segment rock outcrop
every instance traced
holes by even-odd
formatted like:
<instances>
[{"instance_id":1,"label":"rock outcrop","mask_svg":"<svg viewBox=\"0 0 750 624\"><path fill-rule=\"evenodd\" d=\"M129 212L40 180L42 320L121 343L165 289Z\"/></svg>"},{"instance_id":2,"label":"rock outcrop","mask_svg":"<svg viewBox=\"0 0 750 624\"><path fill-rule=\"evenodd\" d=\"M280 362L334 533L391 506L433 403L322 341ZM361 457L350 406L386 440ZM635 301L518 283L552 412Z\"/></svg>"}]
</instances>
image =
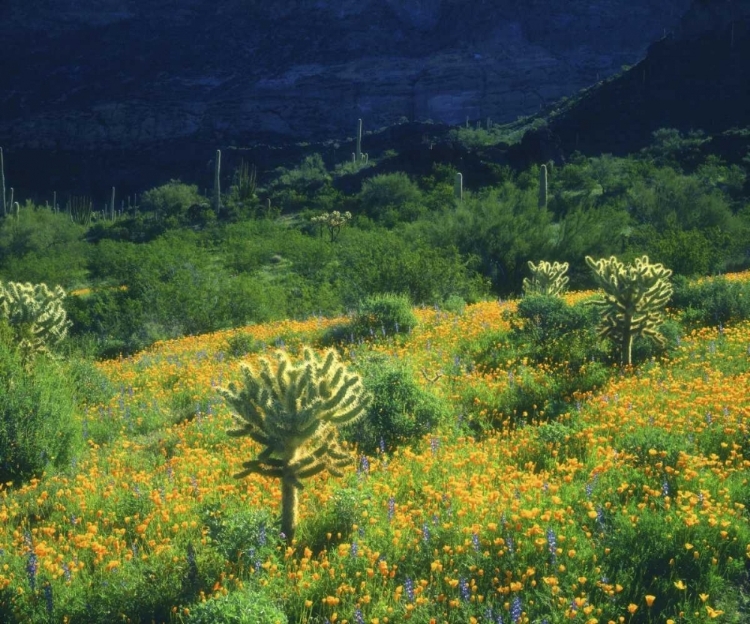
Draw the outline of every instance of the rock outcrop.
<instances>
[{"instance_id":1,"label":"rock outcrop","mask_svg":"<svg viewBox=\"0 0 750 624\"><path fill-rule=\"evenodd\" d=\"M312 141L353 135L356 119L362 117L368 130L406 119L456 124L489 117L499 122L515 119L619 71L622 65L640 61L650 43L677 26L691 0L527 0L476 0L468 5L462 0L173 0L5 0L0 6L0 56L3 60L3 89L0 93L0 144L6 149L8 168L17 178L17 187L40 188L53 172L38 171L35 180L22 180L26 164L56 158L68 178L88 186L103 176L102 189L132 173L133 159L160 156L147 167L164 179L180 175L186 145L193 145L195 159L208 160L215 147L256 142ZM113 163L106 173L101 169L107 161ZM75 167L72 158L89 164Z\"/></svg>"}]
</instances>

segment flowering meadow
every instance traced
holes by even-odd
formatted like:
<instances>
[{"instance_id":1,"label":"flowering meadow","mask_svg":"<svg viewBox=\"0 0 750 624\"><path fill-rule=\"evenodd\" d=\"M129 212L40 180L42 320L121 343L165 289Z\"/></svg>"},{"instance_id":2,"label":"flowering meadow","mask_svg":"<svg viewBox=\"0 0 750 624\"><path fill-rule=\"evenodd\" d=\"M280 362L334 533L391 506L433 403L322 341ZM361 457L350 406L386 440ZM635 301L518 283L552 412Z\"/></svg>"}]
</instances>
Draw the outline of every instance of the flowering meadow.
<instances>
[{"instance_id":1,"label":"flowering meadow","mask_svg":"<svg viewBox=\"0 0 750 624\"><path fill-rule=\"evenodd\" d=\"M254 474L240 481L232 476L259 448L251 439L227 437L234 419L216 390L239 378L240 366L283 348L296 356L306 344L322 351L321 337L347 317L278 322L160 343L133 357L102 362L98 366L116 391L108 401L88 404L78 417L88 449L63 470L23 484L4 483L0 490L0 622L246 622L308 624L418 623L559 624L749 622L748 571L750 562L750 321L687 330L670 351L623 370L612 364L597 388L570 393L552 419L540 403L517 413L500 408L510 389L541 387L567 370L498 354L489 367L469 356L501 342L510 330L517 302L489 301L454 312L431 308L414 310L420 324L408 335L383 332L340 346L344 362L355 367L375 352L408 366L418 384L449 406L451 417L410 444L384 445L368 456L349 443L354 462L341 479L324 473L308 480L300 494L300 518L296 541L288 547L278 532L279 481ZM233 354L230 346L244 340L255 347L243 355ZM571 305L596 295L588 292L565 295Z\"/></svg>"}]
</instances>

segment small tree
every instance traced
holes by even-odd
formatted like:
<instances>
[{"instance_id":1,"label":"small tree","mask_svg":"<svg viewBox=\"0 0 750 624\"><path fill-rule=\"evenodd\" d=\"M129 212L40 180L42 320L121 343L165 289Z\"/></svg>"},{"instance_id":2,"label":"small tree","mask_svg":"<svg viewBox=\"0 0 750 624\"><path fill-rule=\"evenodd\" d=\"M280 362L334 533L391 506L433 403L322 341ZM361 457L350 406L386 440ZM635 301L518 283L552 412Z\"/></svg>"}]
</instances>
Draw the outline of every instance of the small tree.
<instances>
[{"instance_id":1,"label":"small tree","mask_svg":"<svg viewBox=\"0 0 750 624\"><path fill-rule=\"evenodd\" d=\"M667 281L672 272L661 264L651 264L645 255L641 258L636 258L635 264L626 266L614 256L596 261L589 256L585 258L587 264L594 272L597 283L605 291L605 299L588 302L601 308L602 320L599 331L600 335L614 340L619 346L621 364L632 365L632 340L637 335L647 336L662 345L666 342L657 329L663 321L662 312L672 294L672 285Z\"/></svg>"},{"instance_id":2,"label":"small tree","mask_svg":"<svg viewBox=\"0 0 750 624\"><path fill-rule=\"evenodd\" d=\"M329 230L330 242L334 242L339 234L342 227L348 223L352 217L351 213L348 211L342 214L338 211L333 211L330 213L326 212L321 215L311 218L311 222L320 226L322 235L322 228L325 227Z\"/></svg>"},{"instance_id":3,"label":"small tree","mask_svg":"<svg viewBox=\"0 0 750 624\"><path fill-rule=\"evenodd\" d=\"M564 263L541 261L536 265L529 260L528 264L533 274L531 279L524 277L523 284L523 289L525 294L537 294L551 296L557 296L562 293L569 279L565 274L569 267L568 262Z\"/></svg>"},{"instance_id":4,"label":"small tree","mask_svg":"<svg viewBox=\"0 0 750 624\"><path fill-rule=\"evenodd\" d=\"M258 374L250 365L243 365L244 384L238 390L234 384L219 391L233 409L240 428L226 432L232 437L248 436L265 447L255 459L244 462L242 471L236 474L235 478L243 478L253 473L280 479L282 491L281 510L281 529L288 543L292 543L296 531L298 514L298 491L303 488L302 480L326 470L341 477L340 469L352 459L339 445L338 427L353 422L364 414L368 401L358 375L349 373L339 360L335 350L329 348L321 362L310 348L305 347L302 361L295 366L284 351L278 351L276 368L268 359L261 359L261 370Z\"/></svg>"},{"instance_id":5,"label":"small tree","mask_svg":"<svg viewBox=\"0 0 750 624\"><path fill-rule=\"evenodd\" d=\"M51 290L43 283L39 284L8 282L4 284L0 281L0 319L5 319L13 330L16 344L25 362L29 363L35 354L49 351L49 347L58 343L67 335L68 328L71 324L67 319L67 314L61 303L66 295L60 285Z\"/></svg>"}]
</instances>

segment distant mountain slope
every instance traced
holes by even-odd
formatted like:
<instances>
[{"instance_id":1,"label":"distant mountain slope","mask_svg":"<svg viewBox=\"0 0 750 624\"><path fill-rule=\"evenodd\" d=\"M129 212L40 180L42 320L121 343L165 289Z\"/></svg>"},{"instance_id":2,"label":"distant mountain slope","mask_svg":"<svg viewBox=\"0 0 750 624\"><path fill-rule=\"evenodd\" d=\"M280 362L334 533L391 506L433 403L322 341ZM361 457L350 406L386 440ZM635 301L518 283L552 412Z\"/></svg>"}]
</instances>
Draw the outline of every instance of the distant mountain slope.
<instances>
[{"instance_id":1,"label":"distant mountain slope","mask_svg":"<svg viewBox=\"0 0 750 624\"><path fill-rule=\"evenodd\" d=\"M217 145L264 142L313 141L352 135L357 118L363 118L366 130L381 127L405 118L456 124L469 118L511 121L619 71L621 66L639 61L650 43L675 27L691 0L527 0L476 0L468 6L464 0L289 0L274 2L255 0L5 0L0 3L0 54L4 87L0 93L0 144L6 149L7 166L19 189L48 184L121 185L148 158L148 169L167 177L180 175L189 154L193 168L204 165ZM59 173L38 169L56 162ZM26 172L33 162L38 171L33 179ZM46 182L49 175L58 175L59 181Z\"/></svg>"},{"instance_id":2,"label":"distant mountain slope","mask_svg":"<svg viewBox=\"0 0 750 624\"><path fill-rule=\"evenodd\" d=\"M639 150L650 142L652 132L658 128L671 127L686 132L698 128L716 136L729 129L750 127L750 0L718 1L695 0L673 33L651 45L645 58L622 75L591 88L551 116L548 126L526 133L521 146L511 151L518 161L537 161L569 154L576 149L591 155L607 152L622 155ZM726 135L714 139L713 144L721 143L721 150L731 152L746 149L748 138Z\"/></svg>"}]
</instances>

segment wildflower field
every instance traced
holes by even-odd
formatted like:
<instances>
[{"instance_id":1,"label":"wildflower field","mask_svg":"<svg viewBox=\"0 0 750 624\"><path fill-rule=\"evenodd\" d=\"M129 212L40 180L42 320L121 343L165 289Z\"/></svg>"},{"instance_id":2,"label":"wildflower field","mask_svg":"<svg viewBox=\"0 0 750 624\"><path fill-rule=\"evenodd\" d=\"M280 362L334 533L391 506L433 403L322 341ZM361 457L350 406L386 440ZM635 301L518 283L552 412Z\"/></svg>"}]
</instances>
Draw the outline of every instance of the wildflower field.
<instances>
[{"instance_id":1,"label":"wildflower field","mask_svg":"<svg viewBox=\"0 0 750 624\"><path fill-rule=\"evenodd\" d=\"M571 363L535 363L502 349L504 336L511 331L517 302L489 301L452 312L431 308L414 310L420 323L409 335L384 331L340 345L343 361L355 367L377 353L410 369L419 385L449 407L450 416L411 443L383 444L369 455L349 443L354 461L342 479L323 474L309 479L300 493L300 522L295 542L287 547L278 531L279 481L257 475L235 480L242 462L256 455L258 443L225 435L234 420L217 389L239 378L240 366L283 349L296 356L305 344L323 351L322 338L347 317L284 321L160 343L133 357L97 364L114 390L106 401L89 403L79 417L88 450L64 470L21 485L4 484L0 492L0 622L104 622L415 623L559 624L749 622L748 571L750 552L750 322L696 328L679 335L670 351L624 369L596 360L576 364L577 374L601 380L579 391L564 382ZM565 295L571 306L596 295L588 292ZM555 382L566 388L559 401L546 401Z\"/></svg>"}]
</instances>

